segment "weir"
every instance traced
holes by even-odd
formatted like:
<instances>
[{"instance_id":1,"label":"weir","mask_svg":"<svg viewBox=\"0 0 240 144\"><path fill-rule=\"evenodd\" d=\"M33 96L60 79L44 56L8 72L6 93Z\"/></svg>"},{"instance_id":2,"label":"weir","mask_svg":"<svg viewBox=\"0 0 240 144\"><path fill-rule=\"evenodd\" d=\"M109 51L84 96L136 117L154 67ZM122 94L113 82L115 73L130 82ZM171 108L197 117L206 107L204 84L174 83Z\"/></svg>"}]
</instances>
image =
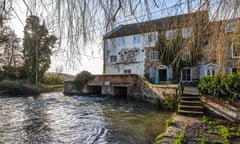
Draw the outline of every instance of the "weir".
<instances>
[{"instance_id":1,"label":"weir","mask_svg":"<svg viewBox=\"0 0 240 144\"><path fill-rule=\"evenodd\" d=\"M128 95L128 91L127 93L128 87L126 86L113 86L113 96L122 97L127 97Z\"/></svg>"},{"instance_id":2,"label":"weir","mask_svg":"<svg viewBox=\"0 0 240 144\"><path fill-rule=\"evenodd\" d=\"M97 85L99 86L97 86L87 85L86 88L88 94L94 94L101 95L102 93L102 86Z\"/></svg>"},{"instance_id":3,"label":"weir","mask_svg":"<svg viewBox=\"0 0 240 144\"><path fill-rule=\"evenodd\" d=\"M170 97L174 95L178 98L179 85L177 84L168 84L170 83L162 84L152 84L139 75L133 74L115 74L108 75L110 74L106 75L95 75L95 76L94 80L88 82L84 87L82 91L77 91L74 87L72 82L68 81L67 80L64 84L64 93L67 94L84 94L88 95L91 94L95 94L113 96L123 96L129 98L148 102L166 107L164 103L167 98L168 100L168 96L171 96Z\"/></svg>"}]
</instances>

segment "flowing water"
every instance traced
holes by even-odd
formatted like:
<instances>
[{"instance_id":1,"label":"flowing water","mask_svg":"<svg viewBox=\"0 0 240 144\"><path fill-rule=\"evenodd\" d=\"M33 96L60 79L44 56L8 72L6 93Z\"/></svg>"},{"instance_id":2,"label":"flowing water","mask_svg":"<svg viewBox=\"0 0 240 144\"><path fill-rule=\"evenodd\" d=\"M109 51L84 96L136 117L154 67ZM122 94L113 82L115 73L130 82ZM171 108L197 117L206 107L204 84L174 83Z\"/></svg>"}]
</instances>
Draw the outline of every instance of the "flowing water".
<instances>
[{"instance_id":1,"label":"flowing water","mask_svg":"<svg viewBox=\"0 0 240 144\"><path fill-rule=\"evenodd\" d=\"M142 103L129 101L125 99L96 96L65 96L61 93L57 92L48 93L35 97L30 96L28 97L0 97L0 144L5 143L58 143L91 144L139 144L152 143L156 135L164 130L164 123L171 115L171 113L154 108Z\"/></svg>"}]
</instances>

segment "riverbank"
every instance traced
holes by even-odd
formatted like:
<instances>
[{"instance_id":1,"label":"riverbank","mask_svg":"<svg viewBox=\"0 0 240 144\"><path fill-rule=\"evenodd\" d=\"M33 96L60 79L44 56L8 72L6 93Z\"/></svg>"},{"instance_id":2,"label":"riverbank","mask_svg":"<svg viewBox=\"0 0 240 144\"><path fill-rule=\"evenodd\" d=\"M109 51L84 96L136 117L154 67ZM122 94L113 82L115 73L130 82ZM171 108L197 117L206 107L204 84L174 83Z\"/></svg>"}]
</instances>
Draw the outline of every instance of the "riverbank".
<instances>
[{"instance_id":1,"label":"riverbank","mask_svg":"<svg viewBox=\"0 0 240 144\"><path fill-rule=\"evenodd\" d=\"M163 133L159 134L155 141L156 144L202 144L209 143L230 144L239 144L240 140L240 125L237 123L233 123L222 118L211 115L204 116L201 118L191 117L180 115L175 113L171 118L169 121L171 121L166 129L167 130Z\"/></svg>"},{"instance_id":2,"label":"riverbank","mask_svg":"<svg viewBox=\"0 0 240 144\"><path fill-rule=\"evenodd\" d=\"M24 81L11 81L5 80L0 82L0 93L1 95L16 96L24 96L35 95L39 95L41 93L51 92L54 91L63 92L63 84L53 84L49 85L43 84L39 84L36 86L35 84L23 82Z\"/></svg>"},{"instance_id":3,"label":"riverbank","mask_svg":"<svg viewBox=\"0 0 240 144\"><path fill-rule=\"evenodd\" d=\"M11 95L9 96L13 95L17 96L32 95L38 95L40 94L40 90L39 87L35 86L36 85L29 84L25 82L19 81L12 81L4 80L0 82L0 94L5 95Z\"/></svg>"}]
</instances>

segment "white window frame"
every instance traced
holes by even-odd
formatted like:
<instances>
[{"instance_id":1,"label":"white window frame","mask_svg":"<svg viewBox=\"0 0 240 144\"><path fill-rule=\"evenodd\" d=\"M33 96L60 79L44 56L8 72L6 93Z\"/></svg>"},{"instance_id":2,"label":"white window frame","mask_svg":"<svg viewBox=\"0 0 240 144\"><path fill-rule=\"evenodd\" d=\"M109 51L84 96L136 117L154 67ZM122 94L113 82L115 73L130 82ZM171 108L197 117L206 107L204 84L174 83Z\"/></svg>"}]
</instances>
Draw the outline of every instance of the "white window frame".
<instances>
[{"instance_id":1,"label":"white window frame","mask_svg":"<svg viewBox=\"0 0 240 144\"><path fill-rule=\"evenodd\" d=\"M117 38L117 46L121 47L124 46L125 46L125 38L123 37L119 38Z\"/></svg>"},{"instance_id":2,"label":"white window frame","mask_svg":"<svg viewBox=\"0 0 240 144\"><path fill-rule=\"evenodd\" d=\"M117 55L111 55L110 58L110 62L113 63L117 62Z\"/></svg>"},{"instance_id":3,"label":"white window frame","mask_svg":"<svg viewBox=\"0 0 240 144\"><path fill-rule=\"evenodd\" d=\"M183 68L181 73L182 81L185 82L192 82L192 68L188 67L184 68ZM190 80L183 80L183 77L184 73L183 73L185 69L186 71L186 69L190 70Z\"/></svg>"},{"instance_id":4,"label":"white window frame","mask_svg":"<svg viewBox=\"0 0 240 144\"><path fill-rule=\"evenodd\" d=\"M165 31L165 38L168 40L176 39L177 35L177 30L175 29L171 30L169 30Z\"/></svg>"},{"instance_id":5,"label":"white window frame","mask_svg":"<svg viewBox=\"0 0 240 144\"><path fill-rule=\"evenodd\" d=\"M218 66L217 65L213 63L208 63L210 64L206 64L204 67L204 75L208 76L212 76L216 74L217 72L218 74ZM214 74L213 72L214 70ZM209 72L211 73L208 73Z\"/></svg>"},{"instance_id":6,"label":"white window frame","mask_svg":"<svg viewBox=\"0 0 240 144\"><path fill-rule=\"evenodd\" d=\"M151 51L150 56L150 61L156 61L160 59L160 56L158 51Z\"/></svg>"},{"instance_id":7,"label":"white window frame","mask_svg":"<svg viewBox=\"0 0 240 144\"><path fill-rule=\"evenodd\" d=\"M134 45L142 43L141 42L141 36L139 35L135 35L137 36L133 36L133 43Z\"/></svg>"},{"instance_id":8,"label":"white window frame","mask_svg":"<svg viewBox=\"0 0 240 144\"><path fill-rule=\"evenodd\" d=\"M240 43L236 42L233 42L231 46L231 57L234 58L240 58ZM234 45L238 45L238 51L239 55L237 56L234 55Z\"/></svg>"},{"instance_id":9,"label":"white window frame","mask_svg":"<svg viewBox=\"0 0 240 144\"><path fill-rule=\"evenodd\" d=\"M150 33L146 35L146 39L147 43L155 43L156 41L156 33Z\"/></svg>"},{"instance_id":10,"label":"white window frame","mask_svg":"<svg viewBox=\"0 0 240 144\"><path fill-rule=\"evenodd\" d=\"M193 28L191 27L187 27L189 28L182 28L182 38L184 38L184 39L192 37L193 33Z\"/></svg>"}]
</instances>

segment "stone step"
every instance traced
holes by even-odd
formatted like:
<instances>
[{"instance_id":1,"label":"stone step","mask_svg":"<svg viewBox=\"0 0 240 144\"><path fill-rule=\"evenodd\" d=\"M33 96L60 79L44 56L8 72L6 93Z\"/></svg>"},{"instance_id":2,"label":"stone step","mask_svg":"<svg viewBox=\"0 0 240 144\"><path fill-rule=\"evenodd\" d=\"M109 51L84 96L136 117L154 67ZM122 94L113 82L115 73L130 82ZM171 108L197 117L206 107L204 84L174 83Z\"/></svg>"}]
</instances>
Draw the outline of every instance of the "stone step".
<instances>
[{"instance_id":1,"label":"stone step","mask_svg":"<svg viewBox=\"0 0 240 144\"><path fill-rule=\"evenodd\" d=\"M188 100L200 100L200 98L199 97L189 96L181 96L180 99L183 100L183 99Z\"/></svg>"},{"instance_id":2,"label":"stone step","mask_svg":"<svg viewBox=\"0 0 240 144\"><path fill-rule=\"evenodd\" d=\"M204 107L203 106L189 105L179 105L179 108L186 108L199 109L203 109Z\"/></svg>"},{"instance_id":3,"label":"stone step","mask_svg":"<svg viewBox=\"0 0 240 144\"><path fill-rule=\"evenodd\" d=\"M202 105L201 101L199 100L180 100L180 104L184 104L182 103L189 104L201 104Z\"/></svg>"},{"instance_id":4,"label":"stone step","mask_svg":"<svg viewBox=\"0 0 240 144\"><path fill-rule=\"evenodd\" d=\"M179 97L179 100L178 111L177 111L179 114L193 116L197 116L201 115L201 117L204 113L203 110L204 108L200 99L199 95L195 94L183 94L183 95Z\"/></svg>"},{"instance_id":5,"label":"stone step","mask_svg":"<svg viewBox=\"0 0 240 144\"><path fill-rule=\"evenodd\" d=\"M191 111L203 111L204 108L201 106L194 106L186 105L182 105L178 107L178 110Z\"/></svg>"},{"instance_id":6,"label":"stone step","mask_svg":"<svg viewBox=\"0 0 240 144\"><path fill-rule=\"evenodd\" d=\"M204 114L203 111L196 111L182 110L178 110L178 113L185 114L198 114L203 115Z\"/></svg>"}]
</instances>

